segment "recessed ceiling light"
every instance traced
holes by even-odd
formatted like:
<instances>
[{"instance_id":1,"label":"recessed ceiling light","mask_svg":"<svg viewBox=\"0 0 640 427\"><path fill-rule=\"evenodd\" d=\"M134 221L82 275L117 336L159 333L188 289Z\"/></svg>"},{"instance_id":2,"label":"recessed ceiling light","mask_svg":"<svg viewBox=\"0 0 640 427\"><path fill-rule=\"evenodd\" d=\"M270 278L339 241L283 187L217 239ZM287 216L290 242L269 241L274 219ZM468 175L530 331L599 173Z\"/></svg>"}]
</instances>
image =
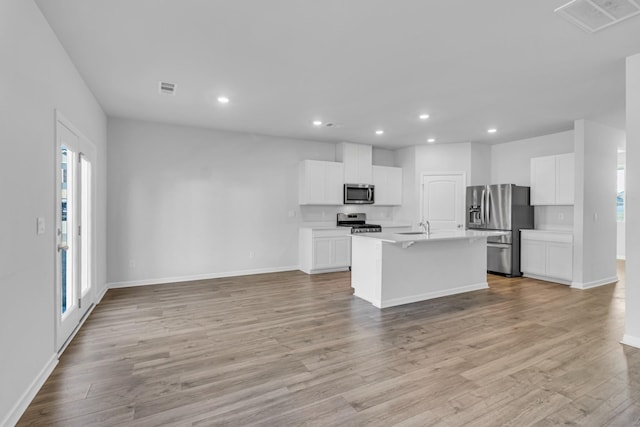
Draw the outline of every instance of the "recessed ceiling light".
<instances>
[{"instance_id":1,"label":"recessed ceiling light","mask_svg":"<svg viewBox=\"0 0 640 427\"><path fill-rule=\"evenodd\" d=\"M316 120L314 122L313 120L313 125L316 126L321 126L323 124L322 121Z\"/></svg>"},{"instance_id":2,"label":"recessed ceiling light","mask_svg":"<svg viewBox=\"0 0 640 427\"><path fill-rule=\"evenodd\" d=\"M434 138L430 138L426 141L429 143L434 143L435 141L435 139Z\"/></svg>"},{"instance_id":3,"label":"recessed ceiling light","mask_svg":"<svg viewBox=\"0 0 640 427\"><path fill-rule=\"evenodd\" d=\"M430 117L429 114L421 114L420 116L419 114L419 119L424 120L428 119Z\"/></svg>"},{"instance_id":4,"label":"recessed ceiling light","mask_svg":"<svg viewBox=\"0 0 640 427\"><path fill-rule=\"evenodd\" d=\"M380 135L384 134L384 131L383 130L377 130L374 132L378 135Z\"/></svg>"},{"instance_id":5,"label":"recessed ceiling light","mask_svg":"<svg viewBox=\"0 0 640 427\"><path fill-rule=\"evenodd\" d=\"M495 128L491 128L486 131L489 133L496 133L497 131L497 129Z\"/></svg>"},{"instance_id":6,"label":"recessed ceiling light","mask_svg":"<svg viewBox=\"0 0 640 427\"><path fill-rule=\"evenodd\" d=\"M226 104L229 103L229 98L225 96L219 96L217 99L218 102L222 104Z\"/></svg>"}]
</instances>

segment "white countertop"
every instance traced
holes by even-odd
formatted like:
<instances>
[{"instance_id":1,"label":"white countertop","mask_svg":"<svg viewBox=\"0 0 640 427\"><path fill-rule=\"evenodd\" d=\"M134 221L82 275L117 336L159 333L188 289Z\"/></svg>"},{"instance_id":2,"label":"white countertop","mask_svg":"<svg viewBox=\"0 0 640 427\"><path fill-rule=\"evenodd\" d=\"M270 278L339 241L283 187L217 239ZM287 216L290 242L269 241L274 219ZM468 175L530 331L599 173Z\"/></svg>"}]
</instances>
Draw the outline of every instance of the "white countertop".
<instances>
[{"instance_id":1,"label":"white countertop","mask_svg":"<svg viewBox=\"0 0 640 427\"><path fill-rule=\"evenodd\" d=\"M566 234L573 234L573 230L561 229L522 229L521 232L534 233L547 233Z\"/></svg>"},{"instance_id":2,"label":"white countertop","mask_svg":"<svg viewBox=\"0 0 640 427\"><path fill-rule=\"evenodd\" d=\"M566 230L545 230L537 229L533 230L527 229L525 230L521 230L521 235L523 240L534 240L550 242L571 243L573 240L573 232Z\"/></svg>"},{"instance_id":3,"label":"white countertop","mask_svg":"<svg viewBox=\"0 0 640 427\"><path fill-rule=\"evenodd\" d=\"M385 220L367 220L367 222L380 225L384 228L387 227L412 227L412 224L407 222L397 222Z\"/></svg>"},{"instance_id":4,"label":"white countertop","mask_svg":"<svg viewBox=\"0 0 640 427\"><path fill-rule=\"evenodd\" d=\"M332 229L338 229L337 225L334 223L304 223L299 225L299 228L317 229L321 230Z\"/></svg>"},{"instance_id":5,"label":"white countertop","mask_svg":"<svg viewBox=\"0 0 640 427\"><path fill-rule=\"evenodd\" d=\"M496 231L462 230L434 230L429 235L421 234L381 233L362 233L351 236L354 237L360 237L380 240L387 243L400 243L400 244L412 242L414 243L452 240L486 238L492 236L508 235L508 232Z\"/></svg>"}]
</instances>

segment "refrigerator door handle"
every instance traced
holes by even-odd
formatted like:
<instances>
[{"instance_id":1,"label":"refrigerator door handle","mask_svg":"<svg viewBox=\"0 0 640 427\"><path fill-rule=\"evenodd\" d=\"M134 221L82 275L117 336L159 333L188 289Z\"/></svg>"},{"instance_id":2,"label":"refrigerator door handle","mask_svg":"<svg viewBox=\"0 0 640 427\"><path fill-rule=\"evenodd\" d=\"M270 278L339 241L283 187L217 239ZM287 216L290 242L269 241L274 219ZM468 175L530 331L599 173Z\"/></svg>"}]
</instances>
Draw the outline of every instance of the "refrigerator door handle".
<instances>
[{"instance_id":1,"label":"refrigerator door handle","mask_svg":"<svg viewBox=\"0 0 640 427\"><path fill-rule=\"evenodd\" d=\"M488 225L491 220L491 192L489 191L487 191L486 201L487 205L486 210L486 224Z\"/></svg>"},{"instance_id":2,"label":"refrigerator door handle","mask_svg":"<svg viewBox=\"0 0 640 427\"><path fill-rule=\"evenodd\" d=\"M485 225L486 224L485 211L485 189L483 189L482 192L481 198L480 211L481 225Z\"/></svg>"}]
</instances>

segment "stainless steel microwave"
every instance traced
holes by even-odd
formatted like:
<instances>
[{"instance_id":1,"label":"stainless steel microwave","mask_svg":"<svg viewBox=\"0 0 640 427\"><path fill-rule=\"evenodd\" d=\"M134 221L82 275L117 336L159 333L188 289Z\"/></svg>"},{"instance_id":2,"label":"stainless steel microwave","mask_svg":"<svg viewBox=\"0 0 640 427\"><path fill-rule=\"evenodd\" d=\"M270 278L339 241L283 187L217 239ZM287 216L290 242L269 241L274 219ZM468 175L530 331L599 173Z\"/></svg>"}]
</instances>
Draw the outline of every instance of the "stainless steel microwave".
<instances>
[{"instance_id":1,"label":"stainless steel microwave","mask_svg":"<svg viewBox=\"0 0 640 427\"><path fill-rule=\"evenodd\" d=\"M375 190L374 185L366 184L344 184L344 204L373 204L375 199L374 198Z\"/></svg>"}]
</instances>

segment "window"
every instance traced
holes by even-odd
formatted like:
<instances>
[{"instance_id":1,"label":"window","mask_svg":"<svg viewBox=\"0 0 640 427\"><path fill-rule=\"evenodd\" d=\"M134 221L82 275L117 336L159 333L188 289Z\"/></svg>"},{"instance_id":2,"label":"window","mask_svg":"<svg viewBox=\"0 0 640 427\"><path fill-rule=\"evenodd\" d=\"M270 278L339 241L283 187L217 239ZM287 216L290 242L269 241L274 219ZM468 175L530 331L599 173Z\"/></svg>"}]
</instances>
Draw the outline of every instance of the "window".
<instances>
[{"instance_id":1,"label":"window","mask_svg":"<svg viewBox=\"0 0 640 427\"><path fill-rule=\"evenodd\" d=\"M625 190L625 168L618 168L617 173L617 222L624 222L624 212Z\"/></svg>"}]
</instances>

